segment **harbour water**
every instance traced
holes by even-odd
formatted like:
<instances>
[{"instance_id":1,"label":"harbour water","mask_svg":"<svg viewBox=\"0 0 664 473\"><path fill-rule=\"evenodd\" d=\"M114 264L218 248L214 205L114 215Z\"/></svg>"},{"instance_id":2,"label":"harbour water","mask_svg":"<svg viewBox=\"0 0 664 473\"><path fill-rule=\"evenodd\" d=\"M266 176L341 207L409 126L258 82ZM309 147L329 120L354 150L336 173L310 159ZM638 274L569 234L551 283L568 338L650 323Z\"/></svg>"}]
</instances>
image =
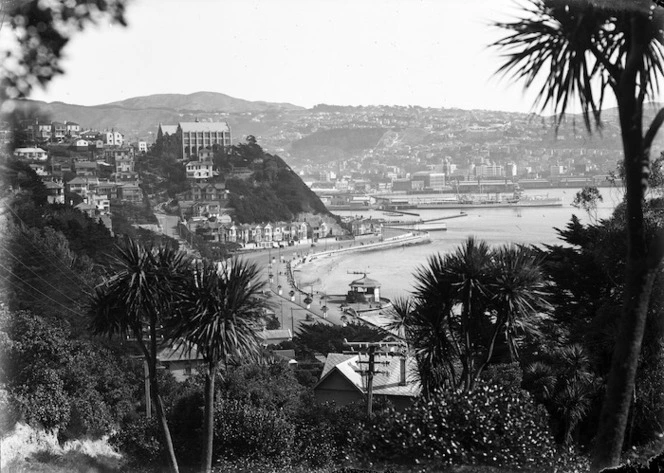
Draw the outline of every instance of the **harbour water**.
<instances>
[{"instance_id":1,"label":"harbour water","mask_svg":"<svg viewBox=\"0 0 664 473\"><path fill-rule=\"evenodd\" d=\"M469 209L466 216L447 220L447 231L430 232L432 242L428 244L363 253L355 253L313 263L302 268L302 273L295 273L301 284L312 286L314 291L330 294L340 294L347 292L349 283L362 276L354 273L364 272L381 283L381 294L389 298L407 295L412 290L416 269L426 264L431 255L453 251L471 234L493 246L509 243L542 244L553 244L560 243L555 227L563 229L574 213L586 224L592 219L584 210L575 208L571 204L579 189L562 189L528 190L525 194L534 196L546 194L551 197L561 197L563 207L523 208L491 208ZM608 218L622 198L623 189L611 188L600 188L603 200L599 203L595 219ZM418 213L420 217L408 216L398 217L402 220L411 219L432 219L458 214L460 210L443 210L427 209L412 211ZM390 219L398 218L385 215L382 211L373 210L362 213L363 217ZM360 215L355 211L336 211L337 215L346 216Z\"/></svg>"}]
</instances>

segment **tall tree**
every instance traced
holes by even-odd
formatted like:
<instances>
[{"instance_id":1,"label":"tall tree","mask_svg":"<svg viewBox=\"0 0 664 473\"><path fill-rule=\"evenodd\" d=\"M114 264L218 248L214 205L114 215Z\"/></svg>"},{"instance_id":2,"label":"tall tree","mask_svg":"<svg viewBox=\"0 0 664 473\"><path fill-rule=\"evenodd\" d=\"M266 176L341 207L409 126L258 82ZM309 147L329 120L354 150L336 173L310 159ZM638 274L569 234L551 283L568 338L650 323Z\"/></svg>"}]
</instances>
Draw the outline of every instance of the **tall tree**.
<instances>
[{"instance_id":1,"label":"tall tree","mask_svg":"<svg viewBox=\"0 0 664 473\"><path fill-rule=\"evenodd\" d=\"M176 290L183 286L179 283L190 266L186 253L166 246L154 247L146 247L127 237L119 246L111 265L111 276L103 284L96 287L90 302L92 332L97 335L118 335L124 338L131 336L136 340L147 362L151 397L169 455L170 466L173 472L179 472L157 379L157 354L162 335L159 331L171 313L172 306L180 295Z\"/></svg>"},{"instance_id":2,"label":"tall tree","mask_svg":"<svg viewBox=\"0 0 664 473\"><path fill-rule=\"evenodd\" d=\"M643 111L645 100L657 93L657 80L664 72L662 20L664 16L664 8L649 0L618 1L614 0L531 0L531 8L527 16L512 23L503 23L498 25L511 31L508 35L494 44L506 53L501 71L525 82L526 87L540 86L537 98L543 109L551 104L561 121L569 103L578 101L588 130L592 129L592 120L599 126L606 91L612 92L616 98L623 146L626 192L627 239L628 243L624 299L618 341L615 348L593 456L592 469L596 471L619 463L632 395L650 295L656 271L662 259L664 235L649 243L646 238L642 207L650 170L650 149L652 142L664 119L664 110L660 110L644 134ZM535 80L540 76L544 77L543 83Z\"/></svg>"},{"instance_id":3,"label":"tall tree","mask_svg":"<svg viewBox=\"0 0 664 473\"><path fill-rule=\"evenodd\" d=\"M201 354L207 365L205 376L205 414L204 421L205 445L202 464L203 471L210 472L212 467L214 424L214 404L215 380L220 364L226 365L231 357L247 358L258 355L260 348L256 333L258 318L262 316L266 302L261 296L265 283L258 280L259 270L255 264L239 260L231 260L223 265L205 260L189 272L181 299L177 304L178 316L172 319L168 334L175 340L181 340L189 350L195 350Z\"/></svg>"},{"instance_id":4,"label":"tall tree","mask_svg":"<svg viewBox=\"0 0 664 473\"><path fill-rule=\"evenodd\" d=\"M402 330L416 358L424 395L428 397L441 388L472 390L483 371L493 359L498 343L506 343L511 359L518 359L518 346L522 336L535 334L538 326L537 314L549 308L544 293L545 281L534 253L525 247L507 246L493 250L484 242L470 238L454 252L446 256L437 255L429 259L428 266L418 269L413 300L400 299L394 304L392 329Z\"/></svg>"}]
</instances>

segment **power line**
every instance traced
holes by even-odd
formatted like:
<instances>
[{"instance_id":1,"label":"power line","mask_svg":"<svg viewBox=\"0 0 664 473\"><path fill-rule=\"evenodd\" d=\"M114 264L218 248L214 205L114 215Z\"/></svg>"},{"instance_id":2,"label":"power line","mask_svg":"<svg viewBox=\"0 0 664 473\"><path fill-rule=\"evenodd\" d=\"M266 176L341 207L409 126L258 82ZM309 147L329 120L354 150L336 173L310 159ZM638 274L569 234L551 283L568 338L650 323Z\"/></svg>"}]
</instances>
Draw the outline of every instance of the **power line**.
<instances>
[{"instance_id":1,"label":"power line","mask_svg":"<svg viewBox=\"0 0 664 473\"><path fill-rule=\"evenodd\" d=\"M74 277L78 279L80 283L86 284L86 281L79 276L72 270L68 266L66 262L59 257L53 253L50 257L58 260L63 265L58 267L60 271L70 282L74 283L74 280L68 277L67 273L65 273L64 269L67 269ZM45 258L49 260L49 255L47 255L22 231L23 229L19 228L18 231L23 237L25 239ZM8 205L5 207L20 221L24 228L28 229L32 227L27 225L15 211Z\"/></svg>"},{"instance_id":2,"label":"power line","mask_svg":"<svg viewBox=\"0 0 664 473\"><path fill-rule=\"evenodd\" d=\"M20 264L24 266L27 269L34 275L53 289L71 302L75 304L77 302L72 299L63 292L58 288L54 286L44 278L38 274L27 265L9 251L7 251L7 254L16 260ZM0 266L10 271L6 267L0 264Z\"/></svg>"},{"instance_id":3,"label":"power line","mask_svg":"<svg viewBox=\"0 0 664 473\"><path fill-rule=\"evenodd\" d=\"M59 305L65 309L81 317L85 318L86 316L75 310L67 306L47 295L42 292L12 272L8 271L11 274L16 278L20 280L24 284L51 301ZM15 288L18 288L29 294L27 290L22 287L16 285L7 276L0 275L0 276L9 283L14 285Z\"/></svg>"}]
</instances>

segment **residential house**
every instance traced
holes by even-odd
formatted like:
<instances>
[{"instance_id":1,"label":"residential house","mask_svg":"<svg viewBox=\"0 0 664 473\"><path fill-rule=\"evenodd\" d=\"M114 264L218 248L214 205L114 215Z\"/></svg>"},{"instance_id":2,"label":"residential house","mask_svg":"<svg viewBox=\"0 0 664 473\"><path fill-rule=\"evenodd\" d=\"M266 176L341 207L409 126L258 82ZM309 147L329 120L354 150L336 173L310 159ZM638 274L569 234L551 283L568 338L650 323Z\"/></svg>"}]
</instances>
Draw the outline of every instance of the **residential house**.
<instances>
[{"instance_id":1,"label":"residential house","mask_svg":"<svg viewBox=\"0 0 664 473\"><path fill-rule=\"evenodd\" d=\"M87 149L91 143L87 140L83 139L78 139L73 142L73 146L78 150L80 150Z\"/></svg>"},{"instance_id":2,"label":"residential house","mask_svg":"<svg viewBox=\"0 0 664 473\"><path fill-rule=\"evenodd\" d=\"M251 241L255 243L259 244L262 242L263 238L263 229L262 225L258 224L251 229Z\"/></svg>"},{"instance_id":3,"label":"residential house","mask_svg":"<svg viewBox=\"0 0 664 473\"><path fill-rule=\"evenodd\" d=\"M120 133L114 130L108 131L103 133L104 143L107 146L115 146L119 147L124 145L124 136Z\"/></svg>"},{"instance_id":4,"label":"residential house","mask_svg":"<svg viewBox=\"0 0 664 473\"><path fill-rule=\"evenodd\" d=\"M182 382L197 373L196 369L205 365L203 358L195 348L190 350L186 344L172 346L172 345L161 347L157 354L157 359L160 365L170 372L178 382Z\"/></svg>"},{"instance_id":5,"label":"residential house","mask_svg":"<svg viewBox=\"0 0 664 473\"><path fill-rule=\"evenodd\" d=\"M49 158L47 152L40 148L29 147L31 148L16 148L14 151L14 157L21 159L33 161L45 161Z\"/></svg>"},{"instance_id":6,"label":"residential house","mask_svg":"<svg viewBox=\"0 0 664 473\"><path fill-rule=\"evenodd\" d=\"M224 183L192 183L190 188L185 192L178 195L179 200L192 201L226 201L228 194Z\"/></svg>"},{"instance_id":7,"label":"residential house","mask_svg":"<svg viewBox=\"0 0 664 473\"><path fill-rule=\"evenodd\" d=\"M124 163L134 160L134 152L133 148L127 147L123 148L113 148L104 150L104 158L105 162L114 166L119 162ZM133 166L131 170L133 171Z\"/></svg>"},{"instance_id":8,"label":"residential house","mask_svg":"<svg viewBox=\"0 0 664 473\"><path fill-rule=\"evenodd\" d=\"M123 184L119 184L117 188L117 198L123 201L133 203L141 203L143 199L143 195L142 191L138 185L127 183Z\"/></svg>"},{"instance_id":9,"label":"residential house","mask_svg":"<svg viewBox=\"0 0 664 473\"><path fill-rule=\"evenodd\" d=\"M76 137L80 135L81 129L80 125L78 123L66 121L65 124L66 132L66 136L72 137Z\"/></svg>"},{"instance_id":10,"label":"residential house","mask_svg":"<svg viewBox=\"0 0 664 473\"><path fill-rule=\"evenodd\" d=\"M273 240L273 230L274 228L272 224L268 223L263 227L263 240L266 242L272 242Z\"/></svg>"},{"instance_id":11,"label":"residential house","mask_svg":"<svg viewBox=\"0 0 664 473\"><path fill-rule=\"evenodd\" d=\"M288 341L288 342L292 341L292 334L290 329L280 329L270 330L263 328L263 330L256 332L261 344L265 347L272 345L276 345L280 343Z\"/></svg>"},{"instance_id":12,"label":"residential house","mask_svg":"<svg viewBox=\"0 0 664 473\"><path fill-rule=\"evenodd\" d=\"M306 222L293 222L289 224L289 241L300 241L308 239L308 226Z\"/></svg>"},{"instance_id":13,"label":"residential house","mask_svg":"<svg viewBox=\"0 0 664 473\"><path fill-rule=\"evenodd\" d=\"M74 169L77 177L93 177L97 176L97 172L98 166L96 162L84 161L74 162Z\"/></svg>"},{"instance_id":14,"label":"residential house","mask_svg":"<svg viewBox=\"0 0 664 473\"><path fill-rule=\"evenodd\" d=\"M57 182L48 180L43 182L46 188L47 196L47 202L50 204L65 204L64 187L61 182Z\"/></svg>"},{"instance_id":15,"label":"residential house","mask_svg":"<svg viewBox=\"0 0 664 473\"><path fill-rule=\"evenodd\" d=\"M92 192L88 194L86 199L86 203L93 206L96 210L96 214L99 215L108 214L110 211L110 200L107 195Z\"/></svg>"},{"instance_id":16,"label":"residential house","mask_svg":"<svg viewBox=\"0 0 664 473\"><path fill-rule=\"evenodd\" d=\"M207 179L213 177L214 173L213 169L213 165L211 162L197 161L189 161L186 165L186 175L187 179L192 179L196 180L201 179Z\"/></svg>"},{"instance_id":17,"label":"residential house","mask_svg":"<svg viewBox=\"0 0 664 473\"><path fill-rule=\"evenodd\" d=\"M46 163L30 163L29 166L38 176L42 177L49 176L49 172L48 167Z\"/></svg>"},{"instance_id":18,"label":"residential house","mask_svg":"<svg viewBox=\"0 0 664 473\"><path fill-rule=\"evenodd\" d=\"M135 168L135 164L133 154L127 153L118 153L114 155L115 168L115 172L118 173L134 172Z\"/></svg>"},{"instance_id":19,"label":"residential house","mask_svg":"<svg viewBox=\"0 0 664 473\"><path fill-rule=\"evenodd\" d=\"M97 210L94 204L90 204L86 202L82 202L82 203L77 204L74 208L86 214L91 218L95 218L97 214Z\"/></svg>"},{"instance_id":20,"label":"residential house","mask_svg":"<svg viewBox=\"0 0 664 473\"><path fill-rule=\"evenodd\" d=\"M223 219L222 223L230 223L231 220L229 215L227 214L228 210L223 202L215 201L196 201L192 207L192 217L215 217L219 219Z\"/></svg>"},{"instance_id":21,"label":"residential house","mask_svg":"<svg viewBox=\"0 0 664 473\"><path fill-rule=\"evenodd\" d=\"M55 121L51 123L51 138L56 141L63 141L66 136L66 124L61 122Z\"/></svg>"},{"instance_id":22,"label":"residential house","mask_svg":"<svg viewBox=\"0 0 664 473\"><path fill-rule=\"evenodd\" d=\"M350 222L351 226L351 231L354 236L357 236L370 234L374 234L378 235L382 233L382 227L383 223L380 221L372 219L357 219Z\"/></svg>"},{"instance_id":23,"label":"residential house","mask_svg":"<svg viewBox=\"0 0 664 473\"><path fill-rule=\"evenodd\" d=\"M361 373L367 369L366 361L368 357L365 355L329 353L327 357L320 379L314 387L314 395L319 402L333 402L338 406L343 406L355 402L361 402L365 400L367 395L367 376ZM420 393L421 388L416 376L416 363L413 357L391 356L386 354L379 357L381 363L379 373L374 374L372 391L375 401L382 398L388 400L398 410L408 408Z\"/></svg>"},{"instance_id":24,"label":"residential house","mask_svg":"<svg viewBox=\"0 0 664 473\"><path fill-rule=\"evenodd\" d=\"M139 153L146 153L148 150L148 146L146 141L138 141L138 143L137 145Z\"/></svg>"},{"instance_id":25,"label":"residential house","mask_svg":"<svg viewBox=\"0 0 664 473\"><path fill-rule=\"evenodd\" d=\"M90 189L90 184L87 178L80 177L76 177L71 180L67 182L65 187L66 193L70 194L74 193L79 195L84 198L86 197Z\"/></svg>"},{"instance_id":26,"label":"residential house","mask_svg":"<svg viewBox=\"0 0 664 473\"><path fill-rule=\"evenodd\" d=\"M33 128L35 131L34 136L35 140L40 141L47 141L51 140L52 136L52 128L50 123L37 123Z\"/></svg>"},{"instance_id":27,"label":"residential house","mask_svg":"<svg viewBox=\"0 0 664 473\"><path fill-rule=\"evenodd\" d=\"M92 189L95 195L102 196L109 200L117 197L117 193L118 183L109 181L99 181Z\"/></svg>"},{"instance_id":28,"label":"residential house","mask_svg":"<svg viewBox=\"0 0 664 473\"><path fill-rule=\"evenodd\" d=\"M329 232L329 228L326 222L322 221L317 225L313 226L312 231L312 237L316 240L320 238L324 238L328 236Z\"/></svg>"}]
</instances>

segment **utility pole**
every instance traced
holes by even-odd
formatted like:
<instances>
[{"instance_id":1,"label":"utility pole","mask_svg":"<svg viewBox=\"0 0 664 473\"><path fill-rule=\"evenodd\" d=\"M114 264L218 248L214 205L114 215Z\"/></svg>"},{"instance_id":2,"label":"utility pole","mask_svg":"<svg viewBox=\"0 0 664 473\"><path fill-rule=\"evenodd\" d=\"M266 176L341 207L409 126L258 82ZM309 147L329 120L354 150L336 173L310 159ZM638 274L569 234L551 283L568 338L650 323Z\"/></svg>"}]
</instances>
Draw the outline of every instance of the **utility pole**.
<instances>
[{"instance_id":1,"label":"utility pole","mask_svg":"<svg viewBox=\"0 0 664 473\"><path fill-rule=\"evenodd\" d=\"M403 348L403 343L399 342L350 342L344 340L345 344L351 348L351 354L358 354L358 364L363 365L367 365L367 369L358 369L357 372L366 377L367 381L367 413L368 417L372 417L373 397L373 381L376 374L389 374L389 372L384 370L376 370L376 365L389 365L390 361L377 361L376 356L387 356L393 353L393 348ZM362 360L362 356L368 356L367 360ZM401 353L396 354L401 356Z\"/></svg>"}]
</instances>

